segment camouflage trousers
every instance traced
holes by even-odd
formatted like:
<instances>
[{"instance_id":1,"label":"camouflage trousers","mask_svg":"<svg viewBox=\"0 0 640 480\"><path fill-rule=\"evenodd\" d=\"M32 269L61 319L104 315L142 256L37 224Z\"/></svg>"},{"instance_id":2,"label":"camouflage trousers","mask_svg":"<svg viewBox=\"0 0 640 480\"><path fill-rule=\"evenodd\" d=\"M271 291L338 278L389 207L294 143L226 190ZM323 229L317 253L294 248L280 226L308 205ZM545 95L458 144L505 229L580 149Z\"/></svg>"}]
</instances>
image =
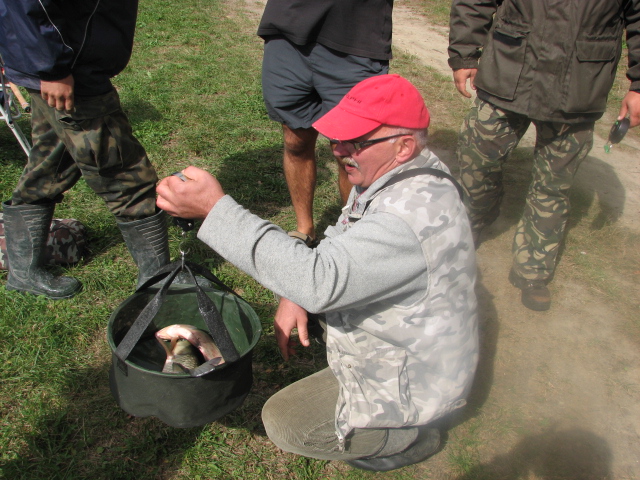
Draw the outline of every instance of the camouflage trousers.
<instances>
[{"instance_id":1,"label":"camouflage trousers","mask_svg":"<svg viewBox=\"0 0 640 480\"><path fill-rule=\"evenodd\" d=\"M563 238L570 209L568 193L579 165L591 149L593 142L593 122L576 124L536 121L522 115L501 110L477 98L462 126L458 142L457 157L460 165L461 183L465 193L465 204L476 240L482 229L498 217L501 200L504 194L503 181L503 166L509 155L518 144L532 122L536 128L536 142L534 151L532 180L527 193L524 213L517 226L512 246L513 268L516 274L526 279L547 281L553 276L558 250Z\"/></svg>"},{"instance_id":2,"label":"camouflage trousers","mask_svg":"<svg viewBox=\"0 0 640 480\"><path fill-rule=\"evenodd\" d=\"M105 95L75 98L75 109L72 113L56 111L43 100L38 91L30 91L32 103L32 138L33 146L29 158L12 196L12 205L57 203L62 200L64 192L71 188L81 177L105 202L112 213L122 222L144 218L155 214L155 188L158 177L142 146L134 136L128 119L121 106L117 92L113 90Z\"/></svg>"}]
</instances>

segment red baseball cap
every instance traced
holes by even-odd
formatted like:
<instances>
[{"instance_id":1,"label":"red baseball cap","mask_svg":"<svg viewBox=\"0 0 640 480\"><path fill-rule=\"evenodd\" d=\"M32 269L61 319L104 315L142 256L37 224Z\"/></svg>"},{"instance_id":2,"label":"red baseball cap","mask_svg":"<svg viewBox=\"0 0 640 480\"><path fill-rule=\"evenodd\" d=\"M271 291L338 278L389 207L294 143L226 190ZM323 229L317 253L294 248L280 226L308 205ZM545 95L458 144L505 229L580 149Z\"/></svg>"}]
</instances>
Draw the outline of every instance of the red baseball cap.
<instances>
[{"instance_id":1,"label":"red baseball cap","mask_svg":"<svg viewBox=\"0 0 640 480\"><path fill-rule=\"evenodd\" d=\"M313 127L327 138L339 140L350 140L366 134L382 125L386 125L416 129L427 128L430 121L430 115L421 95L415 87L406 79L396 74L388 74L368 78L355 85L343 98L339 104L313 123Z\"/></svg>"}]
</instances>

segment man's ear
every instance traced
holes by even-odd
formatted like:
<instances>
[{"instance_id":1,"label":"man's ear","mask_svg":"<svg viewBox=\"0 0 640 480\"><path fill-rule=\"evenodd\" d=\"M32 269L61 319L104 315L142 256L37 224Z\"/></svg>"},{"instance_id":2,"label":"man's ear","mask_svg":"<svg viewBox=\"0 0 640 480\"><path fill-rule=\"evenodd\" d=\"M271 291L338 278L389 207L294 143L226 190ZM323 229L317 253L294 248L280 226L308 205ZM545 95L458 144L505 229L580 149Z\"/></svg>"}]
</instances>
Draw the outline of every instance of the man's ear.
<instances>
[{"instance_id":1,"label":"man's ear","mask_svg":"<svg viewBox=\"0 0 640 480\"><path fill-rule=\"evenodd\" d=\"M395 159L398 164L403 164L411 160L416 157L420 153L418 147L417 141L413 135L407 135L399 138L395 143L397 148L396 159Z\"/></svg>"}]
</instances>

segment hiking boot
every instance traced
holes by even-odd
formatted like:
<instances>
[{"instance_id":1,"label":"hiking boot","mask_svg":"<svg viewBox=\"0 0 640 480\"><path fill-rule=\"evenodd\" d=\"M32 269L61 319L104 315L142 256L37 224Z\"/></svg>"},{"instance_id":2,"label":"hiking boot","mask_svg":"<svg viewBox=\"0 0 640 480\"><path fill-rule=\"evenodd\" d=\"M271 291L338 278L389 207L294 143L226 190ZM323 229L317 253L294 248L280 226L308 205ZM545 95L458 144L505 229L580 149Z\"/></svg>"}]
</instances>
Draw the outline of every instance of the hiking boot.
<instances>
[{"instance_id":1,"label":"hiking boot","mask_svg":"<svg viewBox=\"0 0 640 480\"><path fill-rule=\"evenodd\" d=\"M380 457L368 457L345 461L350 465L360 469L372 471L388 471L393 470L424 461L429 457L436 453L440 444L440 433L437 428L419 427L419 433L415 441L403 451L390 456Z\"/></svg>"},{"instance_id":2,"label":"hiking boot","mask_svg":"<svg viewBox=\"0 0 640 480\"><path fill-rule=\"evenodd\" d=\"M551 301L550 292L544 280L529 280L517 275L512 268L509 275L509 280L511 284L522 291L521 298L522 304L528 308L535 311L545 311L549 310Z\"/></svg>"}]
</instances>

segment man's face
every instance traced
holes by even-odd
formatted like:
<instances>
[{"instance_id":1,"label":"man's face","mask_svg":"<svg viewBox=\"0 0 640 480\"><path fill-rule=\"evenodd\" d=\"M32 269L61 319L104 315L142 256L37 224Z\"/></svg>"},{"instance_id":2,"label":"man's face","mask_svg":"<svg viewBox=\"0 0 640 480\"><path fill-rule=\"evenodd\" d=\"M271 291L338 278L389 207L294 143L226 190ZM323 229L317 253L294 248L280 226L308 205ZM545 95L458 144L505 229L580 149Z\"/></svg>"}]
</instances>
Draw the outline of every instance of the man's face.
<instances>
[{"instance_id":1,"label":"man's face","mask_svg":"<svg viewBox=\"0 0 640 480\"><path fill-rule=\"evenodd\" d=\"M356 186L367 188L377 179L400 164L396 163L397 145L386 140L359 149L352 143L371 141L391 136L397 138L402 135L395 135L392 129L383 126L358 138L343 142L331 143L334 156L344 166L350 183Z\"/></svg>"}]
</instances>

